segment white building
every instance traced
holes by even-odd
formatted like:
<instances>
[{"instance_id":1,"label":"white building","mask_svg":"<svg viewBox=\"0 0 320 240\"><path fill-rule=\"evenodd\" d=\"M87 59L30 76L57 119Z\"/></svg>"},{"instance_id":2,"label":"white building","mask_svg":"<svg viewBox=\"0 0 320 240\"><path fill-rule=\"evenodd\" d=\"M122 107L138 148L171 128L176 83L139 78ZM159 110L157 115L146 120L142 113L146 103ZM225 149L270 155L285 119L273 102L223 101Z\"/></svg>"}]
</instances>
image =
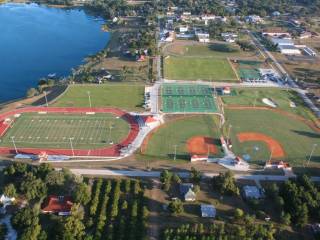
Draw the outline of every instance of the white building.
<instances>
[{"instance_id":1,"label":"white building","mask_svg":"<svg viewBox=\"0 0 320 240\"><path fill-rule=\"evenodd\" d=\"M245 16L245 21L248 23L259 23L263 21L261 17L257 15L250 15L246 17Z\"/></svg>"},{"instance_id":2,"label":"white building","mask_svg":"<svg viewBox=\"0 0 320 240\"><path fill-rule=\"evenodd\" d=\"M293 45L294 46L290 45L282 45L278 46L279 49L282 54L287 55L300 55L301 53L300 49L299 49Z\"/></svg>"},{"instance_id":3,"label":"white building","mask_svg":"<svg viewBox=\"0 0 320 240\"><path fill-rule=\"evenodd\" d=\"M273 37L275 38L271 38L272 43L279 46L292 46L296 45L294 43L291 39L283 38L277 38Z\"/></svg>"},{"instance_id":4,"label":"white building","mask_svg":"<svg viewBox=\"0 0 320 240\"><path fill-rule=\"evenodd\" d=\"M184 33L188 31L189 30L188 26L180 26L179 28L179 32L182 33Z\"/></svg>"},{"instance_id":5,"label":"white building","mask_svg":"<svg viewBox=\"0 0 320 240\"><path fill-rule=\"evenodd\" d=\"M210 37L209 33L205 32L198 32L197 31L196 36L199 42L207 43L210 42Z\"/></svg>"}]
</instances>

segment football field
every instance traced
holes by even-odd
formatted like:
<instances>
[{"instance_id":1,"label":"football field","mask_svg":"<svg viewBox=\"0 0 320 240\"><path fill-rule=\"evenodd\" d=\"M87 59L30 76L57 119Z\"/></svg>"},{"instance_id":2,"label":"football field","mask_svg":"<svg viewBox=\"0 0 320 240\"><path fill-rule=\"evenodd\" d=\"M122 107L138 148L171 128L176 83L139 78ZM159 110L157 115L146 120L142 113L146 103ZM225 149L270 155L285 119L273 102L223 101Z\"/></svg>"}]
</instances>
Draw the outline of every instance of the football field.
<instances>
[{"instance_id":1,"label":"football field","mask_svg":"<svg viewBox=\"0 0 320 240\"><path fill-rule=\"evenodd\" d=\"M30 113L23 113L17 118L15 120L4 136L0 140L0 147L13 147L14 142L18 148L45 148L68 149L72 147L76 149L93 149L112 145L118 143L127 136L130 130L129 124L124 120L110 113L82 114L72 114L52 113L48 114Z\"/></svg>"}]
</instances>

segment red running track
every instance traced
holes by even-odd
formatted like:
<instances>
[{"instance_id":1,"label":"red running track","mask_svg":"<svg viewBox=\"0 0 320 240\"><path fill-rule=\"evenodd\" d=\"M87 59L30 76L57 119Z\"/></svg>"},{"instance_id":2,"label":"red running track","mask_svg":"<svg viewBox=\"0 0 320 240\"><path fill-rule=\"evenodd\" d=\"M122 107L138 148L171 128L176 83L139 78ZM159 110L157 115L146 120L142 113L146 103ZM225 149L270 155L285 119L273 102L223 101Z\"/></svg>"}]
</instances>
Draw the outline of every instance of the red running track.
<instances>
[{"instance_id":1,"label":"red running track","mask_svg":"<svg viewBox=\"0 0 320 240\"><path fill-rule=\"evenodd\" d=\"M136 121L134 117L128 113L119 109L113 108L88 108L50 107L27 107L25 108L18 109L1 114L0 115L0 122L4 121L7 118L11 117L16 114L35 112L63 113L75 113L86 114L86 112L105 113L110 113L120 117L126 120L130 125L130 131L126 138L121 142L115 145L96 149L74 149L74 156L96 156L115 157L120 156L120 149L127 146L132 143L137 136L139 132L139 125ZM21 154L34 154L38 155L42 152L45 152L49 155L63 155L72 156L73 154L71 149L54 149L32 148L18 148L18 152ZM15 149L8 147L0 147L0 154L15 154Z\"/></svg>"}]
</instances>

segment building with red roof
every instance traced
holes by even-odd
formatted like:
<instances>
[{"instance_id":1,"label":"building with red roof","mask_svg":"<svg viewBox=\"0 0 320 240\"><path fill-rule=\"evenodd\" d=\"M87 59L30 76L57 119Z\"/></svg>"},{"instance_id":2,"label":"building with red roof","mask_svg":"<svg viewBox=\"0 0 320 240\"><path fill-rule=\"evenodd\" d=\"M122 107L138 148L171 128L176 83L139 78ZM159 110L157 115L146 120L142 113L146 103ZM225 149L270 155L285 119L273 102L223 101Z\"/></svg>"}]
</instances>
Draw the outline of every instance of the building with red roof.
<instances>
[{"instance_id":1,"label":"building with red roof","mask_svg":"<svg viewBox=\"0 0 320 240\"><path fill-rule=\"evenodd\" d=\"M70 215L72 204L73 206L73 203L70 196L61 196L52 195L48 196L42 205L42 207L41 209L43 213L52 213L57 214L62 216L69 215Z\"/></svg>"}]
</instances>

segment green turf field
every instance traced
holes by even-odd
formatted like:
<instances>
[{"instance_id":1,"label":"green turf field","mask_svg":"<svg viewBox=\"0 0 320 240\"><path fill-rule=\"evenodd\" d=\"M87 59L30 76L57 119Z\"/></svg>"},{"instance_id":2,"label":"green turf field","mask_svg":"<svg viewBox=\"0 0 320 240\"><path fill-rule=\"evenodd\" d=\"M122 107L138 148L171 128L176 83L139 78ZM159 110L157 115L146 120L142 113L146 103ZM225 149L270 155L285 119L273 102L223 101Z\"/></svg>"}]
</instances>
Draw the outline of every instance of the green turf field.
<instances>
[{"instance_id":1,"label":"green turf field","mask_svg":"<svg viewBox=\"0 0 320 240\"><path fill-rule=\"evenodd\" d=\"M219 142L220 134L217 126L218 120L217 116L207 115L197 115L170 122L168 122L165 126L161 127L153 134L148 143L145 155L151 158L158 159L158 158L167 159L173 159L175 144L177 149L177 159L190 161L190 155L187 151L186 144L189 139L195 136L204 136L211 137L215 139ZM221 147L217 146L219 152Z\"/></svg>"},{"instance_id":2,"label":"green turf field","mask_svg":"<svg viewBox=\"0 0 320 240\"><path fill-rule=\"evenodd\" d=\"M83 149L93 149L117 143L124 139L128 134L130 130L129 124L124 120L114 115L106 113L91 115L69 114L60 114L52 113L48 114L28 113L24 113L17 119L15 121L12 126L1 139L0 146L13 147L12 136L18 148L26 147L41 148L70 148L70 137L74 148Z\"/></svg>"},{"instance_id":3,"label":"green turf field","mask_svg":"<svg viewBox=\"0 0 320 240\"><path fill-rule=\"evenodd\" d=\"M228 105L253 106L255 103L255 106L268 106L262 102L262 98L269 98L273 100L277 104L279 109L292 113L299 115L307 119L314 120L317 118L314 115L305 105L302 99L298 96L296 92L292 91L288 91L284 89L270 88L234 88L235 94L232 96L222 96L223 102ZM290 107L290 101L292 101L296 104L296 108Z\"/></svg>"},{"instance_id":4,"label":"green turf field","mask_svg":"<svg viewBox=\"0 0 320 240\"><path fill-rule=\"evenodd\" d=\"M106 84L102 85L71 85L65 94L64 94L53 103L53 106L64 107L89 107L88 90L90 93L91 101L93 107L116 107L127 110L132 111L140 111L144 109L142 107L144 99L144 85L136 85L114 84Z\"/></svg>"},{"instance_id":5,"label":"green turf field","mask_svg":"<svg viewBox=\"0 0 320 240\"><path fill-rule=\"evenodd\" d=\"M246 132L258 132L270 136L279 142L283 147L287 155L286 160L293 165L297 165L301 166L303 162L309 157L313 144L317 144L320 145L320 134L315 132L307 125L299 121L271 111L265 110L225 110L226 116L228 121L225 126L228 127L230 123L232 126L231 137L233 145L233 151L241 156L248 153L252 158L252 162L263 164L269 159L270 153L269 149L263 143L255 142L249 142L241 144L237 140L236 135L237 133ZM320 162L320 147L315 151L312 161L316 162Z\"/></svg>"},{"instance_id":6,"label":"green turf field","mask_svg":"<svg viewBox=\"0 0 320 240\"><path fill-rule=\"evenodd\" d=\"M164 74L165 78L169 79L178 80L196 80L219 81L225 81L238 82L237 78L234 72L227 59L212 58L190 57L175 57L169 56L164 59Z\"/></svg>"},{"instance_id":7,"label":"green turf field","mask_svg":"<svg viewBox=\"0 0 320 240\"><path fill-rule=\"evenodd\" d=\"M239 60L237 61L238 65L238 72L240 79L244 80L248 79L253 80L259 79L260 78L260 74L259 70L260 66L261 68L262 62L258 61L246 60Z\"/></svg>"},{"instance_id":8,"label":"green turf field","mask_svg":"<svg viewBox=\"0 0 320 240\"><path fill-rule=\"evenodd\" d=\"M202 85L180 84L163 84L161 90L162 107L162 111L166 113L212 113L217 112L217 110L211 89L208 85Z\"/></svg>"}]
</instances>

